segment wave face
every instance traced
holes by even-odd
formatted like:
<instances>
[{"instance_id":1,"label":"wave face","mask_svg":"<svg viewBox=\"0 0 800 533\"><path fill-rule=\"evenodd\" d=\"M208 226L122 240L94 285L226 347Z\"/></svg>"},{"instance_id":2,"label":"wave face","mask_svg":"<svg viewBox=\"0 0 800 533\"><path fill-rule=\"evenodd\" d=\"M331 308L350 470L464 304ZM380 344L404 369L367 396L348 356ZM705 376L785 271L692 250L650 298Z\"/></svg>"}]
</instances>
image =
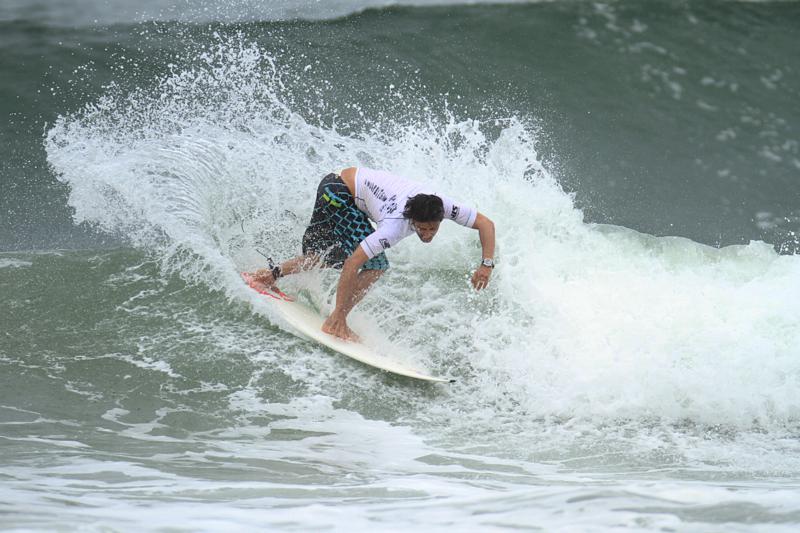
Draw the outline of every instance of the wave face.
<instances>
[{"instance_id":1,"label":"wave face","mask_svg":"<svg viewBox=\"0 0 800 533\"><path fill-rule=\"evenodd\" d=\"M54 185L40 145L43 126L108 94L105 86L112 83L127 91L152 90L172 66L183 71L205 47L215 46L214 33L230 37L238 32L280 62L280 70L290 79L307 68L302 79L310 92L324 91L323 116L352 119L357 109L399 118L407 111L392 101L390 85L402 91L412 114L420 104L446 99L457 120L480 119L488 107L498 116L517 117L540 128L537 144L542 160L574 198L588 221L620 225L657 236L678 235L715 247L764 240L783 253L796 252L798 224L796 174L800 165L798 150L797 63L794 32L800 17L796 3L661 3L652 7L636 3L593 4L559 2L542 4L472 5L370 9L333 20L226 22L221 14L210 24L160 22L79 28L50 26L38 19L17 19L2 23L0 42L6 56L25 65L24 75L12 68L1 82L8 97L0 105L12 119L2 127L10 140L4 149L5 175L17 177L6 202L16 210L0 231L4 249L81 247L105 237L79 238L64 207L65 189ZM304 88L286 88L300 99Z\"/></svg>"},{"instance_id":2,"label":"wave face","mask_svg":"<svg viewBox=\"0 0 800 533\"><path fill-rule=\"evenodd\" d=\"M793 361L800 332L796 318L800 264L794 256L779 256L766 243L716 249L679 238L658 238L617 227L586 224L572 199L538 160L535 128L516 117L458 120L445 106L388 88L387 103L375 117L360 108L351 118L325 117L325 88L310 84L300 73L286 78L278 59L239 37L221 40L198 56L195 66L166 75L154 89L110 94L75 115L61 118L47 134L48 160L60 180L68 185L76 222L92 224L156 255L164 270L238 298L242 293L237 271L264 263L257 250L282 259L295 255L311 208L311 194L322 175L348 164L387 168L422 179L494 216L499 230L500 266L493 293L478 300L466 289L464 277L478 257L475 236L449 227L433 247L407 242L391 255L398 268L364 309L390 337L408 343L422 358L440 362L440 367L470 368L492 385L481 387L482 401L499 401L508 391L532 417L647 418L749 427L794 426L800 394L792 377L800 373L800 362ZM400 120L390 112L392 107L429 110ZM720 358L726 361L725 386L707 387L720 379ZM405 313L421 320L394 320ZM298 96L293 89L316 87Z\"/></svg>"},{"instance_id":3,"label":"wave face","mask_svg":"<svg viewBox=\"0 0 800 533\"><path fill-rule=\"evenodd\" d=\"M623 524L635 530L710 528L722 522L761 530L795 523L800 423L800 262L793 252L792 170L796 156L795 55L775 54L769 65L752 60L766 48L788 49L795 7L785 4L588 4L568 2L552 4L379 9L325 21L124 24L114 28L44 30L37 22L5 22L14 39L71 44L50 92L18 91L20 106L48 119L44 135L18 114L8 126L18 147L6 164L4 202L14 209L13 225L0 256L3 332L0 336L0 420L8 523L19 528L219 529L207 510L233 530L337 528L441 529L574 528L579 522L603 531ZM499 263L487 292L471 292L467 277L481 254L475 233L447 223L431 245L408 239L389 251L392 268L353 313L352 323L367 340L458 382L448 387L429 387L371 371L294 336L263 300L243 286L237 272L297 254L318 180L350 164L389 169L426 182L488 214L497 223ZM336 272L315 271L285 279L286 287L323 313L332 309Z\"/></svg>"}]
</instances>

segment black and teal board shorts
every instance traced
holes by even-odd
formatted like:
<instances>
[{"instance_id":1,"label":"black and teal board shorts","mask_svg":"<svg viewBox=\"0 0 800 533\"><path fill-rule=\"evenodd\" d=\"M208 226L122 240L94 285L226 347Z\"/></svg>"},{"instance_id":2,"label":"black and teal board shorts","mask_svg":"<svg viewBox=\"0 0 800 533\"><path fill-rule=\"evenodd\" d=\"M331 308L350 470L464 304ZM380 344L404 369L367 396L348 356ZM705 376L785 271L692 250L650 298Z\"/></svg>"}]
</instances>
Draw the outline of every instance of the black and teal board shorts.
<instances>
[{"instance_id":1,"label":"black and teal board shorts","mask_svg":"<svg viewBox=\"0 0 800 533\"><path fill-rule=\"evenodd\" d=\"M302 249L304 255L313 254L322 256L326 265L335 268L341 268L344 262L356 249L364 239L375 231L365 213L356 207L351 193L339 175L331 173L324 177L318 187L311 221L303 236ZM372 270L386 270L390 266L384 252L365 262L363 269Z\"/></svg>"}]
</instances>

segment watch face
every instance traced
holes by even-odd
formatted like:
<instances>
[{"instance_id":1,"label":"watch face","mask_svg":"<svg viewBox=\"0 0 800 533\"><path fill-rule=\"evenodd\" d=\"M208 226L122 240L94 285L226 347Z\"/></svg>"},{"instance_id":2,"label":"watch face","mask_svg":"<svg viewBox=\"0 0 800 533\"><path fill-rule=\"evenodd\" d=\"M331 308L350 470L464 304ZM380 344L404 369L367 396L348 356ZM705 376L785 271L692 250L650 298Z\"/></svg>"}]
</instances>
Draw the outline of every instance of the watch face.
<instances>
[{"instance_id":1,"label":"watch face","mask_svg":"<svg viewBox=\"0 0 800 533\"><path fill-rule=\"evenodd\" d=\"M482 265L489 267L494 267L494 261L491 259L483 259L482 261Z\"/></svg>"}]
</instances>

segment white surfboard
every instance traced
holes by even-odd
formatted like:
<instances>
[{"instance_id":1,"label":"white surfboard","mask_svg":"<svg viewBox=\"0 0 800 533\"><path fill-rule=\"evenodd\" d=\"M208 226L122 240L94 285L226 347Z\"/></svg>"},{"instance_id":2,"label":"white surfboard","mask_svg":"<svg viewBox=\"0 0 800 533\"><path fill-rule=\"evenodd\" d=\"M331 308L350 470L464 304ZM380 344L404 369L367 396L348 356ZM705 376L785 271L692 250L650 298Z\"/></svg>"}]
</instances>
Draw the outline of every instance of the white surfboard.
<instances>
[{"instance_id":1,"label":"white surfboard","mask_svg":"<svg viewBox=\"0 0 800 533\"><path fill-rule=\"evenodd\" d=\"M454 382L455 380L431 376L422 371L378 353L366 345L358 342L346 341L326 333L321 330L324 320L318 313L277 289L268 290L261 284L254 281L249 273L243 272L242 277L249 286L264 296L268 297L269 301L287 322L291 326L304 336L313 340L341 354L373 367L399 375L431 382Z\"/></svg>"}]
</instances>

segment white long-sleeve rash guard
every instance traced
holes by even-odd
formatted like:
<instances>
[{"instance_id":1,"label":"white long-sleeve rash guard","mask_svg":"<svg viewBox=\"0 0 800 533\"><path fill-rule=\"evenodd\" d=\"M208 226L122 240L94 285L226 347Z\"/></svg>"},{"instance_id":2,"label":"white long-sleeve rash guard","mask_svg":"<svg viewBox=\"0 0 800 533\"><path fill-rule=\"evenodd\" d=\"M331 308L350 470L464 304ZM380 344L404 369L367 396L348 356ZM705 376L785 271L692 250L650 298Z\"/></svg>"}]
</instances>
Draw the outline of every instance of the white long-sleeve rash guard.
<instances>
[{"instance_id":1,"label":"white long-sleeve rash guard","mask_svg":"<svg viewBox=\"0 0 800 533\"><path fill-rule=\"evenodd\" d=\"M359 167L356 172L355 185L355 206L367 214L369 218L377 224L377 229L362 241L361 247L370 259L415 232L411 225L411 220L403 218L403 213L408 199L418 194L434 194L442 199L444 208L444 217L466 227L472 227L477 216L477 210L469 206L457 202L430 189L425 185L388 172Z\"/></svg>"}]
</instances>

